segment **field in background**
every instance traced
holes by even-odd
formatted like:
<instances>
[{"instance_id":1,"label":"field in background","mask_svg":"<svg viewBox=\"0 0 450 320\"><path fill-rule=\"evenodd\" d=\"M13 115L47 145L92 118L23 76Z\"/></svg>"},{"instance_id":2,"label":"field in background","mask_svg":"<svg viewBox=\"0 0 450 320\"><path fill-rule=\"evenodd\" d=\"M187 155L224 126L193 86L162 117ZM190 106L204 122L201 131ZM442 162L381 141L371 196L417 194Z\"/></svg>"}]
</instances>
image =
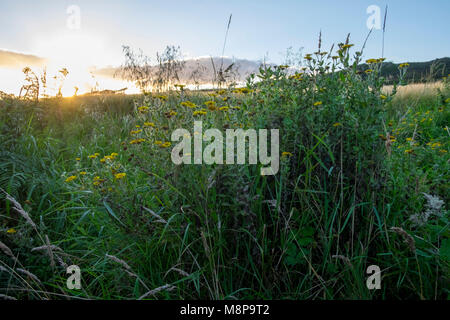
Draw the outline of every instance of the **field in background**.
<instances>
[{"instance_id":1,"label":"field in background","mask_svg":"<svg viewBox=\"0 0 450 320\"><path fill-rule=\"evenodd\" d=\"M247 87L239 89L231 87L207 93L178 90L161 94L101 96L44 99L38 103L5 97L0 103L0 294L17 299L86 299L448 299L450 246L448 223L449 140L450 96L447 77L439 84L386 87L378 72L382 61L375 59L363 78L357 71L358 60L350 59L351 44L340 45L335 57L322 52L306 56L308 69L294 75L286 75L284 66L261 69L258 83L249 77ZM260 165L175 165L170 161L171 133L178 127L192 132L195 119L203 120L204 128L276 128L280 130L280 172L275 176L260 176ZM66 266L77 264L82 272L82 290L66 288ZM378 265L382 272L381 290L368 290L366 269L369 265ZM407 67L399 69L401 77Z\"/></svg>"}]
</instances>

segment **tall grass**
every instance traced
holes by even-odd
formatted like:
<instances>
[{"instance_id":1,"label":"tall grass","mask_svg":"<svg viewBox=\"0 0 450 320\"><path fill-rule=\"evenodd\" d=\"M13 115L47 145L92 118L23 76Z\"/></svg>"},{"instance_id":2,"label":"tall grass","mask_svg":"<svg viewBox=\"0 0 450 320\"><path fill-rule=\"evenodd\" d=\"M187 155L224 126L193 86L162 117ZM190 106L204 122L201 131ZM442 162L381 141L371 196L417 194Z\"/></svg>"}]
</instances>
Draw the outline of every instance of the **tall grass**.
<instances>
[{"instance_id":1,"label":"tall grass","mask_svg":"<svg viewBox=\"0 0 450 320\"><path fill-rule=\"evenodd\" d=\"M448 151L449 93L446 79L439 91L432 89L428 95L412 93L402 97L398 85L383 91L384 81L379 75L381 59L371 63L372 71L363 76L356 70L361 58L348 43L339 45L335 53L319 52L306 56L305 68L294 74L284 67L261 67L259 74L250 78L245 89L230 88L209 94L179 90L160 95L89 97L44 100L36 104L13 99L0 101L0 186L3 190L0 213L2 252L8 252L0 257L0 294L15 298L170 299L443 299L448 297L449 237L447 209L443 206L436 209L419 223L410 217L431 210L427 195L433 195L448 203L449 160ZM259 165L174 165L170 160L170 133L177 128L192 130L194 119L201 119L205 128L276 128L280 130L281 168L276 176L260 176ZM66 289L65 265L77 264L82 269L82 290ZM382 273L382 290L367 290L365 269L372 264L380 266ZM34 228L19 214L15 200L34 222ZM30 274L17 272L25 268Z\"/></svg>"}]
</instances>

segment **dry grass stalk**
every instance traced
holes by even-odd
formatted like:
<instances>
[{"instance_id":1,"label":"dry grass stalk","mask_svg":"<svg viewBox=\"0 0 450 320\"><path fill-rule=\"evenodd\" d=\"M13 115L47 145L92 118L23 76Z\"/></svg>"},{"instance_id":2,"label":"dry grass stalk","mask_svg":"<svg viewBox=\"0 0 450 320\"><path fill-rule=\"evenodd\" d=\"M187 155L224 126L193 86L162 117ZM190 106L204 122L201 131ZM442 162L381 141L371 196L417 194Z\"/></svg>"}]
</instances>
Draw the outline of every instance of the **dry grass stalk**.
<instances>
[{"instance_id":1,"label":"dry grass stalk","mask_svg":"<svg viewBox=\"0 0 450 320\"><path fill-rule=\"evenodd\" d=\"M333 255L332 258L339 259L341 260L350 267L354 267L353 266L349 258L345 256L341 255Z\"/></svg>"},{"instance_id":2,"label":"dry grass stalk","mask_svg":"<svg viewBox=\"0 0 450 320\"><path fill-rule=\"evenodd\" d=\"M139 298L138 300L141 300L151 295L154 295L162 291L170 291L174 289L175 289L175 287L171 285L167 284L149 291L140 297Z\"/></svg>"},{"instance_id":3,"label":"dry grass stalk","mask_svg":"<svg viewBox=\"0 0 450 320\"><path fill-rule=\"evenodd\" d=\"M17 300L17 299L11 296L5 295L4 294L0 294L0 299L7 300Z\"/></svg>"},{"instance_id":4,"label":"dry grass stalk","mask_svg":"<svg viewBox=\"0 0 450 320\"><path fill-rule=\"evenodd\" d=\"M41 283L40 279L37 276L25 269L19 268L17 268L16 271L20 272L26 275L35 281Z\"/></svg>"},{"instance_id":5,"label":"dry grass stalk","mask_svg":"<svg viewBox=\"0 0 450 320\"><path fill-rule=\"evenodd\" d=\"M53 267L54 269L55 263L53 253L53 249L52 251L51 246L48 236L49 235L45 235L45 238L47 246L47 252L50 259L52 269Z\"/></svg>"},{"instance_id":6,"label":"dry grass stalk","mask_svg":"<svg viewBox=\"0 0 450 320\"><path fill-rule=\"evenodd\" d=\"M397 227L391 227L390 230L402 236L405 242L408 246L411 251L411 252L416 253L415 241L412 236L407 233L406 231L401 228Z\"/></svg>"},{"instance_id":7,"label":"dry grass stalk","mask_svg":"<svg viewBox=\"0 0 450 320\"><path fill-rule=\"evenodd\" d=\"M18 202L10 195L4 190L0 188L0 190L4 192L6 196L6 199L10 201L13 205L12 209L14 210L22 216L26 221L26 222L34 228L36 228L36 226L35 224L30 217L28 213L24 210L19 202Z\"/></svg>"},{"instance_id":8,"label":"dry grass stalk","mask_svg":"<svg viewBox=\"0 0 450 320\"><path fill-rule=\"evenodd\" d=\"M173 267L171 268L167 271L165 275L167 275L170 271L174 271L185 277L189 277L191 275L185 271L175 267Z\"/></svg>"},{"instance_id":9,"label":"dry grass stalk","mask_svg":"<svg viewBox=\"0 0 450 320\"><path fill-rule=\"evenodd\" d=\"M148 212L153 216L158 219L156 222L164 223L167 224L167 221L160 216L150 209L145 207L141 207Z\"/></svg>"},{"instance_id":10,"label":"dry grass stalk","mask_svg":"<svg viewBox=\"0 0 450 320\"><path fill-rule=\"evenodd\" d=\"M205 251L206 254L209 258L210 254L210 251L205 235L203 231L201 231L201 237L202 241Z\"/></svg>"},{"instance_id":11,"label":"dry grass stalk","mask_svg":"<svg viewBox=\"0 0 450 320\"><path fill-rule=\"evenodd\" d=\"M125 269L130 270L131 270L131 268L125 261L118 258L112 255L106 254L105 256L115 262L123 266Z\"/></svg>"},{"instance_id":12,"label":"dry grass stalk","mask_svg":"<svg viewBox=\"0 0 450 320\"><path fill-rule=\"evenodd\" d=\"M4 244L4 243L0 241L0 248L6 255L10 257L16 262L18 262L17 258L14 255L10 248Z\"/></svg>"},{"instance_id":13,"label":"dry grass stalk","mask_svg":"<svg viewBox=\"0 0 450 320\"><path fill-rule=\"evenodd\" d=\"M31 252L46 250L59 251L63 251L62 249L55 245L44 245L42 246L36 247L31 249Z\"/></svg>"}]
</instances>

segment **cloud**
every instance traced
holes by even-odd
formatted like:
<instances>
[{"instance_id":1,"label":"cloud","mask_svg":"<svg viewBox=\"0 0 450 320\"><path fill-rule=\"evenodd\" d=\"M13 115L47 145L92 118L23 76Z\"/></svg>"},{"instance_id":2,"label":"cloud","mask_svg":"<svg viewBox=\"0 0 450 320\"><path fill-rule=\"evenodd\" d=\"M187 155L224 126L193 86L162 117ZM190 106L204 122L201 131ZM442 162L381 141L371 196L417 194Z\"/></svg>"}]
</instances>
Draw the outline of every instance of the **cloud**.
<instances>
[{"instance_id":1,"label":"cloud","mask_svg":"<svg viewBox=\"0 0 450 320\"><path fill-rule=\"evenodd\" d=\"M43 58L34 55L16 52L3 49L0 49L0 67L7 68L16 68L21 69L27 66L32 67L40 67L46 64L47 60Z\"/></svg>"},{"instance_id":2,"label":"cloud","mask_svg":"<svg viewBox=\"0 0 450 320\"><path fill-rule=\"evenodd\" d=\"M228 69L229 80L240 82L244 81L252 73L257 73L262 62L243 59L234 59L227 57L222 58L220 57L203 57L192 58L184 60L185 64L183 69L179 75L181 83L211 83L214 79L214 69L218 72L221 67L223 71ZM93 75L103 77L116 77L120 78L120 68L116 67L107 67L109 68L93 69L91 71ZM156 72L156 65L153 70Z\"/></svg>"}]
</instances>

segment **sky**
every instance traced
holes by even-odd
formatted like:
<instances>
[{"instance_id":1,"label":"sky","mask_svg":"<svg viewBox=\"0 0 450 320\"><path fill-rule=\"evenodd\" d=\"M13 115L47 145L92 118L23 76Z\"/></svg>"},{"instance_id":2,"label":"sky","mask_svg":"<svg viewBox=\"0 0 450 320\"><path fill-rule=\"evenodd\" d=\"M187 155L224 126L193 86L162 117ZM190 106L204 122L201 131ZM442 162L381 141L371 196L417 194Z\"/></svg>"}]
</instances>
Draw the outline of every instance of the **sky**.
<instances>
[{"instance_id":1,"label":"sky","mask_svg":"<svg viewBox=\"0 0 450 320\"><path fill-rule=\"evenodd\" d=\"M322 32L323 48L328 49L332 43L343 42L347 34L351 32L351 41L360 49L369 31L367 21L375 22L375 27L366 45L365 58L381 57L382 43L382 30L377 29L376 20L383 22L384 8L388 5L385 39L385 56L389 61L402 62L426 61L450 55L449 26L450 0L413 1L397 0L314 0L229 0L225 1L205 0L188 1L120 0L0 0L0 49L39 56L48 59L55 69L61 65L80 71L90 67L118 66L123 62L122 45L140 48L152 58L157 51L162 51L166 45L179 45L186 58L221 55L229 15L233 14L224 55L227 56L255 60L265 59L274 63L284 63L286 48L293 47L295 51L303 47L303 53L316 51L319 32ZM0 60L0 90L2 90L2 79L7 76ZM380 14L370 9L378 6Z\"/></svg>"}]
</instances>

